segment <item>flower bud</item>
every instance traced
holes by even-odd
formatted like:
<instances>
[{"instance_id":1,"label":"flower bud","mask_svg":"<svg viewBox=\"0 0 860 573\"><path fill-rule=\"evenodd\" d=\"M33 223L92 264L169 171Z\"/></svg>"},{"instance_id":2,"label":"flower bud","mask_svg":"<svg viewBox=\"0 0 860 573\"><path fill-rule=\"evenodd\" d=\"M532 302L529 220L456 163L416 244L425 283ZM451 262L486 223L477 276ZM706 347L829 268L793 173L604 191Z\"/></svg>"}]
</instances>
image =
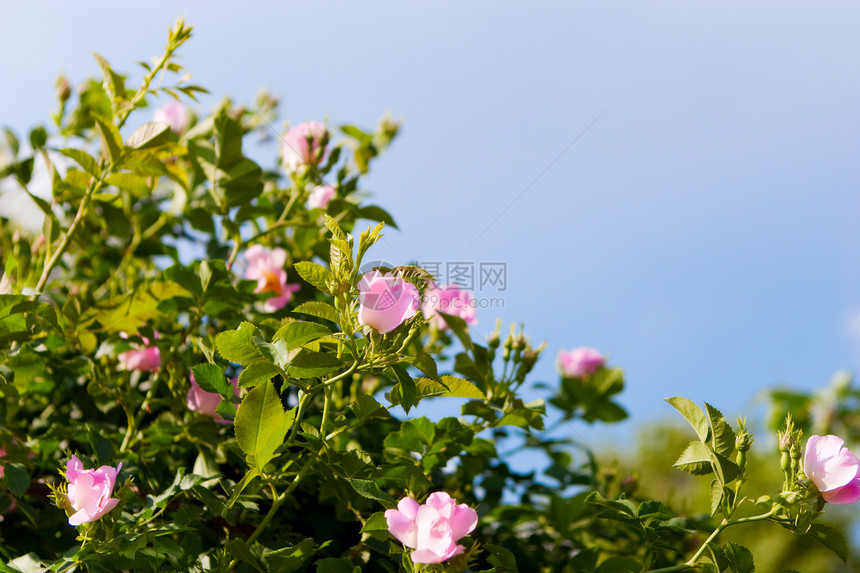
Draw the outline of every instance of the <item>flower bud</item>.
<instances>
[{"instance_id":1,"label":"flower bud","mask_svg":"<svg viewBox=\"0 0 860 573\"><path fill-rule=\"evenodd\" d=\"M71 88L69 83L65 76L60 75L57 79L56 84L56 91L57 97L60 102L65 103L69 98L71 94Z\"/></svg>"}]
</instances>

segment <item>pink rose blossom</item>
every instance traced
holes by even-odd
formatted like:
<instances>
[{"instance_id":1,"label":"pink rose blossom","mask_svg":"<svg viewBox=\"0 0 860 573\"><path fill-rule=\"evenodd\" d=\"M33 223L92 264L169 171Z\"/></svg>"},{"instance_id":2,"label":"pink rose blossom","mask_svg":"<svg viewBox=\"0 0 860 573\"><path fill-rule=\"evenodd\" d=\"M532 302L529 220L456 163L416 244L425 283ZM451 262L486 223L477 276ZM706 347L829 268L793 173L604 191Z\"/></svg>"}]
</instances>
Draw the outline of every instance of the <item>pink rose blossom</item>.
<instances>
[{"instance_id":1,"label":"pink rose blossom","mask_svg":"<svg viewBox=\"0 0 860 573\"><path fill-rule=\"evenodd\" d=\"M477 525L478 517L476 511L464 504L458 504L446 492L435 492L429 496L425 504L420 505L413 499L406 497L400 500L398 508L385 511L385 516L389 532L407 547L412 548L411 558L414 563L438 564L464 552L465 548L455 542L473 531Z\"/></svg>"},{"instance_id":2,"label":"pink rose blossom","mask_svg":"<svg viewBox=\"0 0 860 573\"><path fill-rule=\"evenodd\" d=\"M449 327L443 317L438 314L439 312L460 317L468 324L477 324L474 299L470 291L461 289L458 285L451 284L441 287L434 285L426 290L422 307L423 314L430 319L430 323L438 329L444 330Z\"/></svg>"},{"instance_id":3,"label":"pink rose blossom","mask_svg":"<svg viewBox=\"0 0 860 573\"><path fill-rule=\"evenodd\" d=\"M312 121L296 125L290 129L283 135L281 146L281 153L285 166L291 171L296 171L300 165L316 165L321 159L325 152L324 147L321 151L322 140L326 132L326 127L318 122ZM308 145L308 138L312 139L312 145Z\"/></svg>"},{"instance_id":4,"label":"pink rose blossom","mask_svg":"<svg viewBox=\"0 0 860 573\"><path fill-rule=\"evenodd\" d=\"M182 134L188 127L190 120L190 115L187 107L178 101L173 100L166 103L154 112L153 121L167 123L175 134Z\"/></svg>"},{"instance_id":5,"label":"pink rose blossom","mask_svg":"<svg viewBox=\"0 0 860 573\"><path fill-rule=\"evenodd\" d=\"M358 287L360 292L358 318L359 323L373 328L383 334L391 331L408 319L414 316L420 306L420 297L416 287L399 276L374 270L365 274L359 282Z\"/></svg>"},{"instance_id":6,"label":"pink rose blossom","mask_svg":"<svg viewBox=\"0 0 860 573\"><path fill-rule=\"evenodd\" d=\"M336 191L331 185L322 185L314 188L309 194L306 205L308 209L325 209L329 202L336 195Z\"/></svg>"},{"instance_id":7,"label":"pink rose blossom","mask_svg":"<svg viewBox=\"0 0 860 573\"><path fill-rule=\"evenodd\" d=\"M828 502L836 504L844 504L853 503L860 500L860 460L845 447L842 439L833 435L821 436L812 434L807 441L804 456L804 472L815 485L824 499Z\"/></svg>"},{"instance_id":8,"label":"pink rose blossom","mask_svg":"<svg viewBox=\"0 0 860 573\"><path fill-rule=\"evenodd\" d=\"M160 367L161 363L160 351L156 345L150 345L150 340L145 337L141 337L144 343L143 347L129 350L119 354L117 358L124 370L155 371ZM119 333L123 339L129 336L125 333ZM154 337L158 338L157 332Z\"/></svg>"},{"instance_id":9,"label":"pink rose blossom","mask_svg":"<svg viewBox=\"0 0 860 573\"><path fill-rule=\"evenodd\" d=\"M585 347L581 347L570 351L560 351L557 357L557 364L563 376L571 378L580 378L592 375L604 365L605 361L602 355L597 351L591 348Z\"/></svg>"},{"instance_id":10,"label":"pink rose blossom","mask_svg":"<svg viewBox=\"0 0 860 573\"><path fill-rule=\"evenodd\" d=\"M299 284L287 284L287 274L285 268L287 254L285 250L280 248L269 249L258 244L246 249L245 256L248 266L245 272L245 278L258 281L255 293L273 293L264 303L264 312L273 312L283 307L291 300L293 293L301 289Z\"/></svg>"},{"instance_id":11,"label":"pink rose blossom","mask_svg":"<svg viewBox=\"0 0 860 573\"><path fill-rule=\"evenodd\" d=\"M200 387L192 373L190 376L191 387L187 394L187 407L191 410L212 417L217 423L226 424L232 424L232 421L225 419L218 414L216 410L221 400L221 395L213 392L209 392ZM239 382L235 378L231 380L234 387L235 395L238 396L240 392L237 383Z\"/></svg>"},{"instance_id":12,"label":"pink rose blossom","mask_svg":"<svg viewBox=\"0 0 860 573\"><path fill-rule=\"evenodd\" d=\"M75 512L69 519L69 524L75 526L97 520L115 507L120 499L111 497L117 476L122 466L121 462L116 468L108 466L102 466L96 470L92 469L85 470L80 460L74 454L67 464L65 476L69 483L67 493L68 500Z\"/></svg>"}]
</instances>

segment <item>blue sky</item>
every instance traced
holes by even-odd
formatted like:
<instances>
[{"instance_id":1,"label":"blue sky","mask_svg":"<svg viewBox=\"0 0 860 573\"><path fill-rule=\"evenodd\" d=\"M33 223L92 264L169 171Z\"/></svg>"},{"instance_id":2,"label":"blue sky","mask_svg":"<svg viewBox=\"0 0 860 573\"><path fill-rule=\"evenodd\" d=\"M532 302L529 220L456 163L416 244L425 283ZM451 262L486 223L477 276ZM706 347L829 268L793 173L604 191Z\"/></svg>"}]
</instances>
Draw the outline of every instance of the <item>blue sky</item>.
<instances>
[{"instance_id":1,"label":"blue sky","mask_svg":"<svg viewBox=\"0 0 860 573\"><path fill-rule=\"evenodd\" d=\"M770 385L817 388L838 370L860 365L860 273L858 269L860 152L860 4L844 2L588 2L276 3L242 6L218 2L54 5L50 9L23 3L6 5L0 28L0 123L20 130L47 119L54 106L53 81L60 70L76 82L98 71L90 52L99 51L119 70L137 74L134 62L160 53L168 26L181 14L195 27L195 37L182 51L185 66L213 93L200 104L206 111L222 93L247 102L261 86L282 97L283 118L295 122L326 119L332 125L348 122L371 127L385 111L405 121L401 136L364 184L401 224L372 255L388 261L505 262L508 282L505 293L479 292L477 296L502 296L504 309L479 311L478 333L490 332L497 316L524 324L533 341L549 343L534 380L556 381L554 358L558 349L592 345L626 370L629 389L620 397L637 422L672 413L660 398L678 394L710 402L731 414L757 412L753 397ZM603 429L576 428L588 436L604 436ZM275 147L258 152L271 165Z\"/></svg>"}]
</instances>

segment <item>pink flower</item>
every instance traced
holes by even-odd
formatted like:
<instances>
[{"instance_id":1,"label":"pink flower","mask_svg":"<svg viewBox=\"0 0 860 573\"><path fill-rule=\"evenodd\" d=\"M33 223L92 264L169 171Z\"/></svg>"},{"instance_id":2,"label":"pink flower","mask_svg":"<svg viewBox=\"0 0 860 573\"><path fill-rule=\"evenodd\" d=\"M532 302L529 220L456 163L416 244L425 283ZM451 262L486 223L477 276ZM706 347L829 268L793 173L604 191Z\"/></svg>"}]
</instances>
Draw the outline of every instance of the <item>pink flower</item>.
<instances>
[{"instance_id":1,"label":"pink flower","mask_svg":"<svg viewBox=\"0 0 860 573\"><path fill-rule=\"evenodd\" d=\"M248 266L245 272L245 278L258 281L255 293L273 293L264 303L264 312L273 312L285 306L292 299L292 294L300 289L300 284L287 284L287 273L283 267L286 263L287 254L285 250L280 248L269 249L258 244L246 249L245 256Z\"/></svg>"},{"instance_id":2,"label":"pink flower","mask_svg":"<svg viewBox=\"0 0 860 573\"><path fill-rule=\"evenodd\" d=\"M435 492L429 496L425 504L420 505L413 499L406 497L400 500L397 509L385 510L385 515L389 532L407 547L412 548L411 558L414 563L438 564L464 552L465 548L455 542L475 529L478 519L477 513L465 504L458 504L446 492Z\"/></svg>"},{"instance_id":3,"label":"pink flower","mask_svg":"<svg viewBox=\"0 0 860 573\"><path fill-rule=\"evenodd\" d=\"M329 202L336 195L336 191L331 185L320 185L310 191L306 204L308 209L325 209Z\"/></svg>"},{"instance_id":4,"label":"pink flower","mask_svg":"<svg viewBox=\"0 0 860 573\"><path fill-rule=\"evenodd\" d=\"M605 361L602 355L597 351L591 348L585 347L581 347L570 351L560 351L557 357L557 364L563 376L570 378L580 378L594 374L597 371L604 365Z\"/></svg>"},{"instance_id":5,"label":"pink flower","mask_svg":"<svg viewBox=\"0 0 860 573\"><path fill-rule=\"evenodd\" d=\"M121 462L116 468L108 466L102 466L96 470L91 469L85 470L80 460L74 454L67 464L65 476L69 483L67 493L68 501L76 512L69 519L69 524L75 526L97 520L115 507L120 499L111 497L117 476L122 466Z\"/></svg>"},{"instance_id":6,"label":"pink flower","mask_svg":"<svg viewBox=\"0 0 860 573\"><path fill-rule=\"evenodd\" d=\"M178 101L173 100L166 103L160 108L156 110L153 117L153 121L167 123L175 134L182 134L188 127L190 120L190 115L187 107Z\"/></svg>"},{"instance_id":7,"label":"pink flower","mask_svg":"<svg viewBox=\"0 0 860 573\"><path fill-rule=\"evenodd\" d=\"M217 423L226 424L232 424L231 420L226 420L217 413L216 410L221 400L221 394L206 391L197 383L192 372L190 376L191 387L187 394L187 407L191 410L212 417ZM237 397L240 391L237 385L237 379L231 380Z\"/></svg>"},{"instance_id":8,"label":"pink flower","mask_svg":"<svg viewBox=\"0 0 860 573\"><path fill-rule=\"evenodd\" d=\"M154 371L160 367L161 363L160 351L156 345L149 345L150 341L147 337L141 337L145 345L144 347L130 350L120 353L117 357L123 369L127 370ZM125 333L119 333L123 339L129 336ZM158 335L156 332L155 336L157 339Z\"/></svg>"},{"instance_id":9,"label":"pink flower","mask_svg":"<svg viewBox=\"0 0 860 573\"><path fill-rule=\"evenodd\" d=\"M845 447L842 439L833 435L821 436L812 434L807 441L804 456L804 472L815 485L825 500L830 503L839 504L853 503L860 500L860 460Z\"/></svg>"},{"instance_id":10,"label":"pink flower","mask_svg":"<svg viewBox=\"0 0 860 573\"><path fill-rule=\"evenodd\" d=\"M1 447L0 448L0 459L4 458L7 454L7 450L5 448ZM3 479L5 472L4 465L0 463L0 479Z\"/></svg>"},{"instance_id":11,"label":"pink flower","mask_svg":"<svg viewBox=\"0 0 860 573\"><path fill-rule=\"evenodd\" d=\"M293 126L282 136L281 153L285 166L291 171L296 171L300 165L316 165L322 158L325 152L324 147L321 151L322 140L326 132L325 125L312 121ZM312 141L310 146L308 141L309 137Z\"/></svg>"},{"instance_id":12,"label":"pink flower","mask_svg":"<svg viewBox=\"0 0 860 573\"><path fill-rule=\"evenodd\" d=\"M374 270L366 273L358 283L358 287L360 292L358 318L359 323L373 328L383 334L391 331L408 319L414 316L420 306L420 297L416 287L399 276Z\"/></svg>"},{"instance_id":13,"label":"pink flower","mask_svg":"<svg viewBox=\"0 0 860 573\"><path fill-rule=\"evenodd\" d=\"M422 308L423 313L437 329L444 330L449 327L443 317L438 314L439 312L460 317L468 324L477 324L474 299L471 292L467 290L461 290L459 286L452 284L441 287L434 285L425 292Z\"/></svg>"}]
</instances>

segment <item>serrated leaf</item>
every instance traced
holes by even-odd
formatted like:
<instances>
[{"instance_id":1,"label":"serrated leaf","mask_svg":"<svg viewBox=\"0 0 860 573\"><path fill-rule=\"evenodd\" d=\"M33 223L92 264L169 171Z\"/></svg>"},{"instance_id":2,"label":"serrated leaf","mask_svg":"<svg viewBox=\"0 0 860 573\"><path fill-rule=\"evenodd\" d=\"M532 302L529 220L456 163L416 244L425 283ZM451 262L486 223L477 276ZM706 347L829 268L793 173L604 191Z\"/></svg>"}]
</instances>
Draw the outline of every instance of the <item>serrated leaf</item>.
<instances>
[{"instance_id":1,"label":"serrated leaf","mask_svg":"<svg viewBox=\"0 0 860 573\"><path fill-rule=\"evenodd\" d=\"M359 420L376 417L392 417L387 409L383 406L374 398L368 394L360 394L350 406L353 412Z\"/></svg>"},{"instance_id":2,"label":"serrated leaf","mask_svg":"<svg viewBox=\"0 0 860 573\"><path fill-rule=\"evenodd\" d=\"M397 504L396 500L387 493L381 490L377 484L372 480L352 478L347 478L347 480L356 492L363 497L381 502L388 507L393 507Z\"/></svg>"},{"instance_id":3,"label":"serrated leaf","mask_svg":"<svg viewBox=\"0 0 860 573\"><path fill-rule=\"evenodd\" d=\"M130 135L126 143L126 146L133 149L146 149L156 147L168 141L170 133L170 125L164 122L147 122L142 125Z\"/></svg>"},{"instance_id":4,"label":"serrated leaf","mask_svg":"<svg viewBox=\"0 0 860 573\"><path fill-rule=\"evenodd\" d=\"M300 321L288 322L276 332L273 340L279 340L284 342L289 350L300 347L308 343L331 335L331 331L326 327L320 324L316 323Z\"/></svg>"},{"instance_id":5,"label":"serrated leaf","mask_svg":"<svg viewBox=\"0 0 860 573\"><path fill-rule=\"evenodd\" d=\"M31 482L31 478L24 465L19 463L7 463L4 467L4 475L3 480L10 492L16 497L23 497L29 487Z\"/></svg>"},{"instance_id":6,"label":"serrated leaf","mask_svg":"<svg viewBox=\"0 0 860 573\"><path fill-rule=\"evenodd\" d=\"M723 486L717 479L711 481L710 488L711 492L710 501L711 516L714 516L717 512L720 509L724 493Z\"/></svg>"},{"instance_id":7,"label":"serrated leaf","mask_svg":"<svg viewBox=\"0 0 860 573\"><path fill-rule=\"evenodd\" d=\"M436 361L434 359L429 353L422 352L414 356L408 356L403 358L403 361L408 363L422 371L427 377L438 381L439 377Z\"/></svg>"},{"instance_id":8,"label":"serrated leaf","mask_svg":"<svg viewBox=\"0 0 860 573\"><path fill-rule=\"evenodd\" d=\"M145 179L143 177L130 173L123 172L110 174L105 180L105 182L118 188L129 192L138 197L147 196L150 192L150 188Z\"/></svg>"},{"instance_id":9,"label":"serrated leaf","mask_svg":"<svg viewBox=\"0 0 860 573\"><path fill-rule=\"evenodd\" d=\"M704 413L695 403L684 397L677 396L664 399L679 411L691 425L702 442L707 442L709 426Z\"/></svg>"},{"instance_id":10,"label":"serrated leaf","mask_svg":"<svg viewBox=\"0 0 860 573\"><path fill-rule=\"evenodd\" d=\"M99 177L101 173L96 160L84 150L73 148L62 148L57 151L78 163L86 172L94 177Z\"/></svg>"},{"instance_id":11,"label":"serrated leaf","mask_svg":"<svg viewBox=\"0 0 860 573\"><path fill-rule=\"evenodd\" d=\"M294 313L301 313L331 321L337 324L339 321L338 311L331 305L327 303L318 301L308 301L300 305L293 310Z\"/></svg>"},{"instance_id":12,"label":"serrated leaf","mask_svg":"<svg viewBox=\"0 0 860 573\"><path fill-rule=\"evenodd\" d=\"M755 568L752 554L747 548L739 544L732 542L728 542L723 547L727 559L731 568L734 573L754 573Z\"/></svg>"},{"instance_id":13,"label":"serrated leaf","mask_svg":"<svg viewBox=\"0 0 860 573\"><path fill-rule=\"evenodd\" d=\"M232 384L226 378L223 371L218 365L205 363L192 367L195 380L202 389L208 392L217 393L223 396L232 396L234 391Z\"/></svg>"},{"instance_id":14,"label":"serrated leaf","mask_svg":"<svg viewBox=\"0 0 860 573\"><path fill-rule=\"evenodd\" d=\"M711 454L707 447L701 442L691 442L672 466L695 475L706 475L713 472L711 464Z\"/></svg>"},{"instance_id":15,"label":"serrated leaf","mask_svg":"<svg viewBox=\"0 0 860 573\"><path fill-rule=\"evenodd\" d=\"M519 570L514 555L507 549L501 546L487 543L483 546L490 554L487 558L488 562L492 565L497 573L514 573Z\"/></svg>"},{"instance_id":16,"label":"serrated leaf","mask_svg":"<svg viewBox=\"0 0 860 573\"><path fill-rule=\"evenodd\" d=\"M471 382L462 378L449 375L445 375L441 377L441 384L433 379L423 377L415 379L415 384L422 396L431 397L453 397L462 398L485 399L485 395Z\"/></svg>"},{"instance_id":17,"label":"serrated leaf","mask_svg":"<svg viewBox=\"0 0 860 573\"><path fill-rule=\"evenodd\" d=\"M849 548L846 539L840 530L834 527L818 523L814 523L805 535L815 539L830 549L846 564L849 554Z\"/></svg>"},{"instance_id":18,"label":"serrated leaf","mask_svg":"<svg viewBox=\"0 0 860 573\"><path fill-rule=\"evenodd\" d=\"M295 410L284 411L280 398L272 383L270 381L254 388L243 399L235 416L235 432L238 444L246 456L246 460L252 468L262 472L263 468L274 456L275 451L282 443L294 419Z\"/></svg>"},{"instance_id":19,"label":"serrated leaf","mask_svg":"<svg viewBox=\"0 0 860 573\"><path fill-rule=\"evenodd\" d=\"M244 369L239 373L238 382L239 387L253 387L264 383L270 380L279 373L276 367L267 360L259 360L246 365Z\"/></svg>"},{"instance_id":20,"label":"serrated leaf","mask_svg":"<svg viewBox=\"0 0 860 573\"><path fill-rule=\"evenodd\" d=\"M329 288L328 284L334 281L334 276L331 271L312 261L299 261L294 264L294 268L299 275L307 282L326 294L330 294Z\"/></svg>"},{"instance_id":21,"label":"serrated leaf","mask_svg":"<svg viewBox=\"0 0 860 573\"><path fill-rule=\"evenodd\" d=\"M117 167L123 151L122 139L119 131L113 123L95 114L91 114L94 120L101 139L103 153L115 167Z\"/></svg>"},{"instance_id":22,"label":"serrated leaf","mask_svg":"<svg viewBox=\"0 0 860 573\"><path fill-rule=\"evenodd\" d=\"M245 365L261 358L263 358L254 342L254 338L255 334L259 336L257 329L250 323L244 322L235 330L220 332L216 338L216 348L223 358L231 362Z\"/></svg>"},{"instance_id":23,"label":"serrated leaf","mask_svg":"<svg viewBox=\"0 0 860 573\"><path fill-rule=\"evenodd\" d=\"M735 433L720 411L709 404L705 403L708 418L711 430L711 445L716 452L727 457L732 455L735 450Z\"/></svg>"}]
</instances>

